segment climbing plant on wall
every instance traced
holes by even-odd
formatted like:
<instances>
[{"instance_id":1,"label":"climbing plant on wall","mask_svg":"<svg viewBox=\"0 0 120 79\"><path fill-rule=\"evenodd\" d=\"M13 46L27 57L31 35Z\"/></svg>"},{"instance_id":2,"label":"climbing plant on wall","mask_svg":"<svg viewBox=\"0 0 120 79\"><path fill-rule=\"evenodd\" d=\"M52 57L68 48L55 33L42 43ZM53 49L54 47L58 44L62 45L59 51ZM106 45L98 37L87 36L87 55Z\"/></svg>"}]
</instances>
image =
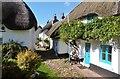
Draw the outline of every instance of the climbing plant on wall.
<instances>
[{"instance_id":1,"label":"climbing plant on wall","mask_svg":"<svg viewBox=\"0 0 120 79\"><path fill-rule=\"evenodd\" d=\"M92 30L85 30L83 38L84 37L86 39L92 39L90 38L95 39L96 39L102 42L105 42L111 39L111 38L118 37L120 36L120 16L111 16L107 17L103 17L103 19L101 19L95 18L93 23L89 23L85 25L85 28L88 28Z\"/></svg>"},{"instance_id":2,"label":"climbing plant on wall","mask_svg":"<svg viewBox=\"0 0 120 79\"><path fill-rule=\"evenodd\" d=\"M68 23L69 22L65 22L60 26L59 30L59 34L60 38L64 41L73 40L77 39L83 36L84 30L82 30L84 27L82 23L80 21L76 20L75 21L71 21Z\"/></svg>"},{"instance_id":3,"label":"climbing plant on wall","mask_svg":"<svg viewBox=\"0 0 120 79\"><path fill-rule=\"evenodd\" d=\"M118 37L120 36L120 16L108 16L106 17L101 18L103 19L94 18L94 21L90 23L84 24L81 22L80 21L80 20L71 21L68 23L69 22L64 22L60 27L57 32L59 32L59 37L64 41L72 40L81 39L87 40L92 39L98 40L102 42L105 42L111 39L111 38Z\"/></svg>"}]
</instances>

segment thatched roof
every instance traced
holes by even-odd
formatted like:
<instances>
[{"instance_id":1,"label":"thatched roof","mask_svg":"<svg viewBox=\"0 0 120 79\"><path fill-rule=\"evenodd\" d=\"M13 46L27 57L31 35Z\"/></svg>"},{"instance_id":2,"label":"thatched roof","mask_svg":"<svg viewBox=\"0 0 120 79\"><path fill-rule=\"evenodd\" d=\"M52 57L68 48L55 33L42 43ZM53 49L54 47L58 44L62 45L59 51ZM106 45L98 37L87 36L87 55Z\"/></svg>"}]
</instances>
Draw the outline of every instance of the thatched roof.
<instances>
[{"instance_id":1,"label":"thatched roof","mask_svg":"<svg viewBox=\"0 0 120 79\"><path fill-rule=\"evenodd\" d=\"M120 14L120 2L82 2L72 10L69 14L69 19L71 20L80 19L82 17L86 16L91 13L94 13L98 15L99 16L108 16Z\"/></svg>"},{"instance_id":2,"label":"thatched roof","mask_svg":"<svg viewBox=\"0 0 120 79\"><path fill-rule=\"evenodd\" d=\"M2 2L2 22L8 29L15 30L27 30L32 28L33 27L37 28L37 23L36 19L34 15L30 9L27 5L28 4L26 4L21 0L16 0L19 2ZM12 1L17 1L15 0L14 0Z\"/></svg>"},{"instance_id":3,"label":"thatched roof","mask_svg":"<svg viewBox=\"0 0 120 79\"><path fill-rule=\"evenodd\" d=\"M54 25L53 23L53 25L50 29L46 34L50 37L54 31L56 31L59 27L65 20L66 19L64 19L60 21L55 23Z\"/></svg>"},{"instance_id":4,"label":"thatched roof","mask_svg":"<svg viewBox=\"0 0 120 79\"><path fill-rule=\"evenodd\" d=\"M98 15L99 16L107 16L116 15L120 14L120 2L82 2L77 6L68 14L69 18L69 20L76 20L84 17L88 15L89 14L94 13ZM47 35L50 37L54 31L55 31L59 28L62 23L62 22L67 21L67 18L62 21L60 21L54 24L51 29L47 32Z\"/></svg>"},{"instance_id":5,"label":"thatched roof","mask_svg":"<svg viewBox=\"0 0 120 79\"><path fill-rule=\"evenodd\" d=\"M49 22L45 25L41 31L42 33L44 30L48 30L49 31L54 24L59 21L57 18L56 14L55 13L54 19Z\"/></svg>"},{"instance_id":6,"label":"thatched roof","mask_svg":"<svg viewBox=\"0 0 120 79\"><path fill-rule=\"evenodd\" d=\"M49 30L52 26L52 21L51 21L45 25L42 29L41 32L42 32L47 29Z\"/></svg>"}]
</instances>

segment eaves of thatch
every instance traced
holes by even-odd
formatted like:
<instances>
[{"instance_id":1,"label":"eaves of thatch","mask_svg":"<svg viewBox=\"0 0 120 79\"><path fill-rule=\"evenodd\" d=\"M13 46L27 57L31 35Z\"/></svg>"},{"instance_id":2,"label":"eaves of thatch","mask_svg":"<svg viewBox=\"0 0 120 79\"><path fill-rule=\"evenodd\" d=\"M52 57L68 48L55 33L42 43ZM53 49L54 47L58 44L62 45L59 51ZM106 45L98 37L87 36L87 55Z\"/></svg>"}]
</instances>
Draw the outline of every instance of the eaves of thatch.
<instances>
[{"instance_id":1,"label":"eaves of thatch","mask_svg":"<svg viewBox=\"0 0 120 79\"><path fill-rule=\"evenodd\" d=\"M8 29L13 30L28 30L34 27L35 27L36 30L37 26L37 22L35 17L33 13L27 5L27 4L22 1L24 0L17 0L19 2L16 2L16 0L12 0L14 2L2 2L2 24L4 24Z\"/></svg>"},{"instance_id":2,"label":"eaves of thatch","mask_svg":"<svg viewBox=\"0 0 120 79\"><path fill-rule=\"evenodd\" d=\"M47 29L48 31L52 26L52 20L44 26L41 31L42 32Z\"/></svg>"},{"instance_id":3,"label":"eaves of thatch","mask_svg":"<svg viewBox=\"0 0 120 79\"><path fill-rule=\"evenodd\" d=\"M66 19L64 19L60 21L53 24L53 25L46 34L50 37L52 34L52 32L53 34L55 30L56 31L59 27Z\"/></svg>"},{"instance_id":4,"label":"eaves of thatch","mask_svg":"<svg viewBox=\"0 0 120 79\"><path fill-rule=\"evenodd\" d=\"M48 30L46 33L52 28L55 23L59 22L59 19L58 21L57 17L55 13L54 19L49 22L45 25L41 31L42 33L44 30Z\"/></svg>"},{"instance_id":5,"label":"eaves of thatch","mask_svg":"<svg viewBox=\"0 0 120 79\"><path fill-rule=\"evenodd\" d=\"M81 18L86 16L91 13L93 13L98 14L96 15L103 17L101 16L106 16L119 15L120 13L120 2L82 2L72 10L69 14L69 19L72 20L81 19Z\"/></svg>"}]
</instances>

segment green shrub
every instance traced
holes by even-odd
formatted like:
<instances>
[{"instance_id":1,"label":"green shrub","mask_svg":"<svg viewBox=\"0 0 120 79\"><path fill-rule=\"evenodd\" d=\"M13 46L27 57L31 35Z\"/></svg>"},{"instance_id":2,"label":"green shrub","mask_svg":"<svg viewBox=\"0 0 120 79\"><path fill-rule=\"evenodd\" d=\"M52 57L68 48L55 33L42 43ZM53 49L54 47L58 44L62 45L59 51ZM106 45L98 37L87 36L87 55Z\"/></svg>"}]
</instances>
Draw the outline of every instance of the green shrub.
<instances>
[{"instance_id":1,"label":"green shrub","mask_svg":"<svg viewBox=\"0 0 120 79\"><path fill-rule=\"evenodd\" d=\"M2 63L2 79L24 79L25 77L25 76L22 71L21 71L17 65L16 60L15 59L11 59L5 58L3 62Z\"/></svg>"},{"instance_id":2,"label":"green shrub","mask_svg":"<svg viewBox=\"0 0 120 79\"><path fill-rule=\"evenodd\" d=\"M37 38L35 44L39 49L40 44L39 46L39 42L41 42L43 40L41 38Z\"/></svg>"},{"instance_id":3,"label":"green shrub","mask_svg":"<svg viewBox=\"0 0 120 79\"><path fill-rule=\"evenodd\" d=\"M50 42L47 37L44 41L46 44L50 45Z\"/></svg>"},{"instance_id":4,"label":"green shrub","mask_svg":"<svg viewBox=\"0 0 120 79\"><path fill-rule=\"evenodd\" d=\"M41 58L41 57L37 55L38 54L30 50L26 50L26 51L18 53L17 56L17 64L20 69L24 71L32 72L37 69L37 67L39 63L37 62L40 62Z\"/></svg>"},{"instance_id":5,"label":"green shrub","mask_svg":"<svg viewBox=\"0 0 120 79\"><path fill-rule=\"evenodd\" d=\"M47 50L50 49L50 42L47 37L44 41L47 45L45 47Z\"/></svg>"},{"instance_id":6,"label":"green shrub","mask_svg":"<svg viewBox=\"0 0 120 79\"><path fill-rule=\"evenodd\" d=\"M16 55L20 52L26 50L28 48L26 46L22 46L22 45L16 42L8 42L10 43L5 43L2 45L3 59L6 58L11 58L15 59Z\"/></svg>"}]
</instances>

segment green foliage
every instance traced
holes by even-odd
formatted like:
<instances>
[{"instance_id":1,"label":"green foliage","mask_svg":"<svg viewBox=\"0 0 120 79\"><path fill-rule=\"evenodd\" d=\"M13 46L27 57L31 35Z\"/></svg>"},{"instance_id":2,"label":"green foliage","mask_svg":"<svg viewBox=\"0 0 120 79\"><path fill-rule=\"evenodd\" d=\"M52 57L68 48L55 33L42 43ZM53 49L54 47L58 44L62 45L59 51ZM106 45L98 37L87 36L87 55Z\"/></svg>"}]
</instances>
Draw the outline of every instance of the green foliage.
<instances>
[{"instance_id":1,"label":"green foliage","mask_svg":"<svg viewBox=\"0 0 120 79\"><path fill-rule=\"evenodd\" d=\"M0 50L2 50L2 44L0 44Z\"/></svg>"},{"instance_id":2,"label":"green foliage","mask_svg":"<svg viewBox=\"0 0 120 79\"><path fill-rule=\"evenodd\" d=\"M20 69L24 71L32 72L37 68L38 64L39 61L40 63L41 57L37 55L38 54L30 50L26 50L26 51L18 53L17 56L17 64Z\"/></svg>"},{"instance_id":3,"label":"green foliage","mask_svg":"<svg viewBox=\"0 0 120 79\"><path fill-rule=\"evenodd\" d=\"M35 44L39 49L40 44L39 46L39 42L41 42L43 40L41 38L37 38Z\"/></svg>"},{"instance_id":4,"label":"green foliage","mask_svg":"<svg viewBox=\"0 0 120 79\"><path fill-rule=\"evenodd\" d=\"M54 31L50 37L56 39L60 39L59 33L59 29L59 28L55 30L57 31Z\"/></svg>"},{"instance_id":5,"label":"green foliage","mask_svg":"<svg viewBox=\"0 0 120 79\"><path fill-rule=\"evenodd\" d=\"M73 40L78 39L83 39L87 40L91 39L98 40L102 42L106 42L115 37L119 37L120 35L120 16L110 16L106 17L101 18L103 19L99 19L96 17L92 23L88 23L83 25L80 21L76 20L77 21L70 21L68 25L68 22L64 22L59 29L60 37L63 41Z\"/></svg>"},{"instance_id":6,"label":"green foliage","mask_svg":"<svg viewBox=\"0 0 120 79\"><path fill-rule=\"evenodd\" d=\"M47 45L44 47L47 49L51 48L50 47L50 42L47 37L44 41Z\"/></svg>"},{"instance_id":7,"label":"green foliage","mask_svg":"<svg viewBox=\"0 0 120 79\"><path fill-rule=\"evenodd\" d=\"M1 55L3 55L3 59L6 58L13 58L14 59L18 53L27 49L27 47L26 46L22 46L20 43L14 42L10 42L8 43L4 43L2 46L2 50L3 54Z\"/></svg>"},{"instance_id":8,"label":"green foliage","mask_svg":"<svg viewBox=\"0 0 120 79\"><path fill-rule=\"evenodd\" d=\"M17 65L16 60L14 59L6 59L8 58L4 59L4 61L2 63L2 79L25 79L23 77L25 76L23 74Z\"/></svg>"},{"instance_id":9,"label":"green foliage","mask_svg":"<svg viewBox=\"0 0 120 79\"><path fill-rule=\"evenodd\" d=\"M69 22L64 22L59 29L60 34L60 38L64 41L68 41L69 39L74 40L80 38L82 35L83 37L84 30L82 30L84 27L82 23L80 21L76 20L75 21L71 21L68 23Z\"/></svg>"},{"instance_id":10,"label":"green foliage","mask_svg":"<svg viewBox=\"0 0 120 79\"><path fill-rule=\"evenodd\" d=\"M2 79L31 79L31 75L37 70L41 63L41 61L40 63L41 57L37 55L38 54L31 51L26 50L26 51L18 53L17 58L17 60L15 59L4 58L4 60L2 60L2 72L3 70L2 75Z\"/></svg>"},{"instance_id":11,"label":"green foliage","mask_svg":"<svg viewBox=\"0 0 120 79\"><path fill-rule=\"evenodd\" d=\"M95 18L93 23L89 23L84 26L90 29L92 26L92 29L90 30L87 29L84 34L84 38L90 39L93 38L91 39L96 39L102 42L104 42L108 41L113 38L115 37L119 37L120 35L120 16L111 16L107 17L103 17L103 19L101 19ZM88 37L85 36L86 34L87 36Z\"/></svg>"},{"instance_id":12,"label":"green foliage","mask_svg":"<svg viewBox=\"0 0 120 79\"><path fill-rule=\"evenodd\" d=\"M58 79L56 73L54 72L49 68L48 67L45 63L42 62L40 66L37 70L40 74L41 75L36 76L35 79L45 78L46 79L54 79L52 78L57 79Z\"/></svg>"},{"instance_id":13,"label":"green foliage","mask_svg":"<svg viewBox=\"0 0 120 79\"><path fill-rule=\"evenodd\" d=\"M44 41L46 44L50 45L50 42L47 37Z\"/></svg>"}]
</instances>

